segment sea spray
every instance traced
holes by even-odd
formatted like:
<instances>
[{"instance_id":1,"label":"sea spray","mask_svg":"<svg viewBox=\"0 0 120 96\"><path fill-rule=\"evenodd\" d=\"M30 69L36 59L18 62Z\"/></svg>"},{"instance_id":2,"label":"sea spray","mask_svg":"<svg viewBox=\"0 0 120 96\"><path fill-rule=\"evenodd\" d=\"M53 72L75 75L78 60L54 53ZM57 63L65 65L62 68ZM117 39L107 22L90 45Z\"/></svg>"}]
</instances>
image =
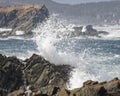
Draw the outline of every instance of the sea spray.
<instances>
[{"instance_id":1,"label":"sea spray","mask_svg":"<svg viewBox=\"0 0 120 96\"><path fill-rule=\"evenodd\" d=\"M107 26L103 25L105 26L95 26L96 29L100 31L102 30L108 32L110 34L106 35L101 35L102 37L102 39L110 39L108 40L113 39L111 40L115 39L113 40L119 40L120 38L120 25L105 25Z\"/></svg>"},{"instance_id":2,"label":"sea spray","mask_svg":"<svg viewBox=\"0 0 120 96\"><path fill-rule=\"evenodd\" d=\"M56 44L62 40L63 39L67 39L69 35L69 32L73 30L72 28L74 25L69 24L69 26L65 26L68 24L64 24L67 22L65 21L61 21L63 20L57 19L58 18L54 15L52 16L45 22L44 23L39 25L34 31L35 33L36 31L35 42L37 43L39 52L40 52L40 54L44 56L44 57L52 62L56 63L57 64L67 64L71 62L68 62L67 58L64 57L69 57L69 60L73 54L71 52L71 56L69 53L69 55L65 52L60 52L60 51L56 49L56 45L54 44ZM62 56L63 55L65 56Z\"/></svg>"},{"instance_id":3,"label":"sea spray","mask_svg":"<svg viewBox=\"0 0 120 96\"><path fill-rule=\"evenodd\" d=\"M70 82L68 86L70 89L75 88L82 86L83 82L90 79L91 80L99 81L108 80L109 80L115 77L113 76L120 77L120 73L119 69L120 67L119 63L120 55L116 53L114 55L112 51L114 51L113 49L109 50L110 47L109 46L110 41L101 40L93 39L90 38L84 39L80 37L69 37L70 32L73 31L72 27L76 26L73 24L67 24L67 21L59 19L56 15L52 16L42 24L39 24L37 28L34 31L36 34L34 38L35 41L37 45L37 49L38 49L40 55L45 56L43 57L55 64L68 64L76 68L71 72L72 76L70 78ZM113 42L112 42L113 44L115 43Z\"/></svg>"}]
</instances>

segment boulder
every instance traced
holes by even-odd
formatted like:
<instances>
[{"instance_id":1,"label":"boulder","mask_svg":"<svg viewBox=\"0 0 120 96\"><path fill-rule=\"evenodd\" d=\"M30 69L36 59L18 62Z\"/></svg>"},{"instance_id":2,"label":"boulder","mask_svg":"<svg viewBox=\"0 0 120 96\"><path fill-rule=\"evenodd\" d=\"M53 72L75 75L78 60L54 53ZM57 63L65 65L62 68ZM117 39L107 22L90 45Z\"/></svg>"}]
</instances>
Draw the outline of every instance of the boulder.
<instances>
[{"instance_id":1,"label":"boulder","mask_svg":"<svg viewBox=\"0 0 120 96\"><path fill-rule=\"evenodd\" d=\"M94 29L92 25L88 25L86 26L82 27L84 26L74 27L73 26L74 32L72 32L72 37L77 36L92 36L101 37L99 36L100 34L107 35L108 35L108 32L104 31L98 31L95 29Z\"/></svg>"}]
</instances>

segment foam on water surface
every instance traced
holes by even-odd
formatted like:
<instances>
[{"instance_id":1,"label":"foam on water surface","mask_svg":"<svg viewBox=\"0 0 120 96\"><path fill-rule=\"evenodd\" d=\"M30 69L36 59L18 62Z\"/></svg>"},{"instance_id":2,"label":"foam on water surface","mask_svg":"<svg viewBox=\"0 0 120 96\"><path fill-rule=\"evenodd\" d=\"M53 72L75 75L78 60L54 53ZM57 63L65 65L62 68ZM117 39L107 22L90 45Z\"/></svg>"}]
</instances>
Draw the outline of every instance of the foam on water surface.
<instances>
[{"instance_id":1,"label":"foam on water surface","mask_svg":"<svg viewBox=\"0 0 120 96\"><path fill-rule=\"evenodd\" d=\"M32 31L35 32L35 37L31 40L26 40L22 38L12 37L10 37L6 39L1 39L0 42L0 53L4 54L8 56L12 56L14 55L22 59L24 59L28 58L34 53L42 55L45 58L51 62L55 64L68 64L74 67L75 67L71 73L70 81L67 87L71 89L76 88L82 86L83 82L90 79L92 80L99 81L109 80L115 77L120 77L120 62L120 42L119 25L113 26L95 26L95 29L109 32L109 35L102 36L102 38L92 37L86 37L88 38L80 37L71 37L70 38L72 30L74 32L73 27L77 25L67 23L67 21L65 20L60 19L55 15L53 15L47 20L41 24L39 24L37 28L36 28Z\"/></svg>"},{"instance_id":2,"label":"foam on water surface","mask_svg":"<svg viewBox=\"0 0 120 96\"><path fill-rule=\"evenodd\" d=\"M67 21L58 19L56 16L51 16L47 21L42 24L38 25L38 27L33 31L36 32L36 35L34 39L37 45L37 48L39 52L39 54L43 56L48 60L53 63L58 64L68 64L76 68L71 72L72 75L70 79L70 84L69 82L68 86L70 89L75 88L82 86L83 82L90 79L93 80L101 81L105 80L109 80L113 78L115 77L113 76L120 77L120 72L119 70L120 66L119 62L120 56L120 52L116 52L120 49L118 47L112 51L107 49L111 48L109 47L110 46L114 47L114 42L112 42L113 45L108 44L113 40L108 39L107 41L101 39L100 37L97 42L97 38L84 39L80 37L75 38L77 37L70 38L69 35L72 30L73 30L72 27L76 26L72 24L67 24ZM115 36L110 33L110 34L108 37L112 36L110 37L116 38L116 34ZM104 30L104 28L100 29L106 31L110 31L108 30ZM103 46L99 44L104 44ZM83 41L83 43L80 42ZM96 42L98 43L93 43Z\"/></svg>"}]
</instances>

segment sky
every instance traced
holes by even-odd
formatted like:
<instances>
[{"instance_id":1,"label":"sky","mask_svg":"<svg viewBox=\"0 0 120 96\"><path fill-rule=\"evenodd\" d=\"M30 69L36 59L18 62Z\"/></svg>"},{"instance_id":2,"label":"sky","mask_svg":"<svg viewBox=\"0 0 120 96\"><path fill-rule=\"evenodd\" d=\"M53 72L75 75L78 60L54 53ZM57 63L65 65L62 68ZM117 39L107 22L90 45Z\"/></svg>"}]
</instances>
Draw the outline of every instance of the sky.
<instances>
[{"instance_id":1,"label":"sky","mask_svg":"<svg viewBox=\"0 0 120 96\"><path fill-rule=\"evenodd\" d=\"M111 0L51 0L54 1L61 3L72 4L78 4L83 3L94 2L107 1L113 1Z\"/></svg>"}]
</instances>

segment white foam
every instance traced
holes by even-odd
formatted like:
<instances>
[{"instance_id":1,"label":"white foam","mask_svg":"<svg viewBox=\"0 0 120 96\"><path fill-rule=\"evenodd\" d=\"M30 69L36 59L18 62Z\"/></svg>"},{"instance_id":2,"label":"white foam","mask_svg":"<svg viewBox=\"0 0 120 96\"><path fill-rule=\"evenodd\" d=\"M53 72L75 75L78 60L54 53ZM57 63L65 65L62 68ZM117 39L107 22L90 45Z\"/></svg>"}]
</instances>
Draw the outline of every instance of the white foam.
<instances>
[{"instance_id":1,"label":"white foam","mask_svg":"<svg viewBox=\"0 0 120 96\"><path fill-rule=\"evenodd\" d=\"M105 39L119 39L120 37L120 25L109 25L107 26L95 26L96 29L100 31L105 31L109 33L108 35L103 35L101 36Z\"/></svg>"},{"instance_id":2,"label":"white foam","mask_svg":"<svg viewBox=\"0 0 120 96\"><path fill-rule=\"evenodd\" d=\"M120 77L120 70L119 72L120 65L116 65L114 66L110 64L105 63L105 61L109 61L112 60L117 57L118 58L120 58L120 56L119 54L114 56L105 56L102 54L99 56L96 55L91 52L93 51L89 48L85 48L83 51L78 54L72 50L69 49L73 48L72 49L75 47L71 44L75 43L74 40L75 39L81 40L79 39L81 38L68 39L68 37L67 37L73 26L76 26L73 24L66 24L68 23L64 20L59 19L55 16L51 16L47 21L37 27L34 31L36 34L34 38L35 41L38 46L38 48L39 54L43 56L48 60L53 63L58 64L70 64L70 65L75 67L74 71L70 74L72 74L69 85L70 89L75 88L82 86L83 82L90 79L100 81L112 79L114 76L119 77ZM70 46L71 47L66 50L68 51L61 51L58 49L56 44L59 44L59 43L62 39L67 40L69 41L67 42ZM64 49L65 46L60 43L61 48ZM101 62L104 62L104 64L102 63L101 65ZM106 29L105 31L107 31ZM71 43L72 42L74 43Z\"/></svg>"},{"instance_id":3,"label":"white foam","mask_svg":"<svg viewBox=\"0 0 120 96\"><path fill-rule=\"evenodd\" d=\"M26 33L23 31L16 31L16 33L15 31L16 35L24 35Z\"/></svg>"},{"instance_id":4,"label":"white foam","mask_svg":"<svg viewBox=\"0 0 120 96\"><path fill-rule=\"evenodd\" d=\"M0 32L11 31L13 30L10 28L0 28Z\"/></svg>"}]
</instances>

